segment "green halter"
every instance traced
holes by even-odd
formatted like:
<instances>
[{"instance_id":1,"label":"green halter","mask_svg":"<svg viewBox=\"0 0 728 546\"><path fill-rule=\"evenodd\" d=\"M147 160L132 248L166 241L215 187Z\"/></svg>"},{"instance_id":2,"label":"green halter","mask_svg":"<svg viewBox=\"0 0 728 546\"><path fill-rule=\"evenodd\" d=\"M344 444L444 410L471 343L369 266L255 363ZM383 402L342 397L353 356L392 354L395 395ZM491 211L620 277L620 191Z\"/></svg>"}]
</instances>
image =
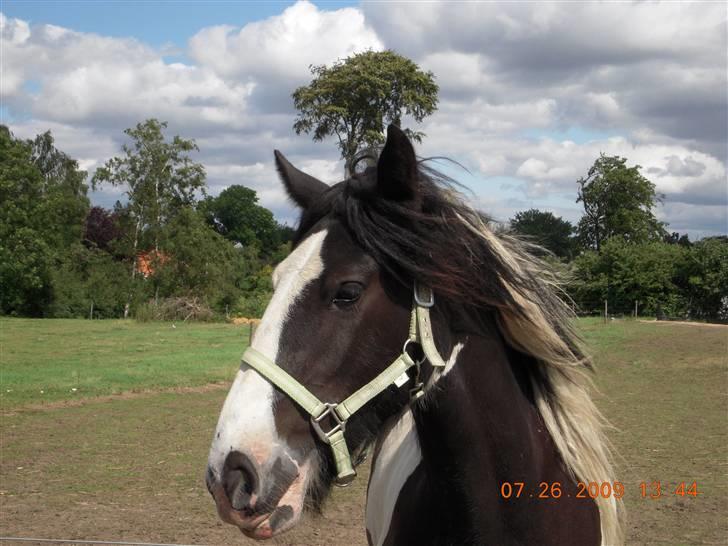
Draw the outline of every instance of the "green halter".
<instances>
[{"instance_id":1,"label":"green halter","mask_svg":"<svg viewBox=\"0 0 728 546\"><path fill-rule=\"evenodd\" d=\"M444 368L445 363L437 351L434 341L429 310L434 304L434 295L431 289L415 284L413 306L410 323L409 336L405 342L401 354L383 371L371 381L344 400L338 403L322 402L305 387L266 356L251 347L244 352L242 361L287 395L311 416L309 421L320 439L331 447L337 470L336 485L349 485L356 475L344 434L347 421L353 414L386 389L392 384L401 387L409 378L406 372L412 367L416 367L415 385L410 391L411 399L415 400L423 394L423 384L420 380L420 365L426 358L434 368ZM420 344L425 358L417 361L413 360L407 352L407 346L411 343ZM334 425L328 432L322 428L322 422L328 417Z\"/></svg>"}]
</instances>

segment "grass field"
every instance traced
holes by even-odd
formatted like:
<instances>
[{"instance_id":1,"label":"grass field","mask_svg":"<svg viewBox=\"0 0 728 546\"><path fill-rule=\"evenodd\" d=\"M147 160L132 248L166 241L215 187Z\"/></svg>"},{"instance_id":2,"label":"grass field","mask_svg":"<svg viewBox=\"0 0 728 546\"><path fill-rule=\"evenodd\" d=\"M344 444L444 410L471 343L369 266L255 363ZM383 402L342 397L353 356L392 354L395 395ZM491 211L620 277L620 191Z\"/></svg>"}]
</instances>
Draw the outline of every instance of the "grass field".
<instances>
[{"instance_id":1,"label":"grass field","mask_svg":"<svg viewBox=\"0 0 728 546\"><path fill-rule=\"evenodd\" d=\"M248 543L235 529L220 523L202 480L209 442L226 390L224 383L232 377L248 337L246 328L222 324L138 324L120 321L69 321L2 319L0 323L1 362L0 373L0 535L210 544ZM625 484L628 515L628 544L727 544L728 536L728 327L615 321L605 325L592 319L580 323L599 367L597 402L615 427L610 435L619 453L618 478ZM275 543L290 545L365 545L362 519L366 475L351 487L333 492L337 501L328 503L322 516L311 518ZM641 499L639 482L659 480L670 494L679 482L698 482L698 498L668 495L658 500Z\"/></svg>"},{"instance_id":2,"label":"grass field","mask_svg":"<svg viewBox=\"0 0 728 546\"><path fill-rule=\"evenodd\" d=\"M231 379L249 336L249 328L217 323L169 323L165 322L139 323L133 321L113 320L108 321L8 319L0 319L0 345L2 349L2 369L0 373L0 405L6 409L22 405L65 401L118 393L200 386Z\"/></svg>"}]
</instances>

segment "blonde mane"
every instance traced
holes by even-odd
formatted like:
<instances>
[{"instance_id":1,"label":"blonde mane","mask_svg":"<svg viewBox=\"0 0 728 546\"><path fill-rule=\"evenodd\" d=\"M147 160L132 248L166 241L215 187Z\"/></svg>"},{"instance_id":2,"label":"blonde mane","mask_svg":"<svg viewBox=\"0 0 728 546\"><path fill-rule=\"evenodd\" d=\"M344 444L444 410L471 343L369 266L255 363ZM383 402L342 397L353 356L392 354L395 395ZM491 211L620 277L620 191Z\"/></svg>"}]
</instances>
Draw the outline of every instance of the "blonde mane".
<instances>
[{"instance_id":1,"label":"blonde mane","mask_svg":"<svg viewBox=\"0 0 728 546\"><path fill-rule=\"evenodd\" d=\"M532 380L537 407L566 466L575 478L583 482L614 482L614 476L610 445L603 430L609 425L590 397L592 361L583 350L581 340L571 324L562 322L564 317L573 321L571 310L557 295L560 290L559 283L547 265L532 254L533 246L507 235L493 233L478 213L457 216L466 227L485 241L513 271L501 278L517 307L503 306L498 308L498 321L500 329L508 343L518 350L533 357L538 364L544 382ZM623 524L625 514L623 504L612 496L605 498L598 496L596 500L599 510L603 546L621 545L624 541ZM535 290L533 286L512 285L510 279L539 278L545 291ZM553 296L544 302L544 293Z\"/></svg>"}]
</instances>

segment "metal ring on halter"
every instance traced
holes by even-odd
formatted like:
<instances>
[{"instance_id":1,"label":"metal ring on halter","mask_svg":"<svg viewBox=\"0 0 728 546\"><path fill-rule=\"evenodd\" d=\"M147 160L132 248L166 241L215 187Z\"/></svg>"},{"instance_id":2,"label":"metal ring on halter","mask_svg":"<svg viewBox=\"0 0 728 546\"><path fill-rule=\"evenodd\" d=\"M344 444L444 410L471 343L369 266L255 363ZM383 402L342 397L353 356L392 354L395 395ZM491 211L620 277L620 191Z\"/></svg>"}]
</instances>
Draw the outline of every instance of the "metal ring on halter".
<instances>
[{"instance_id":1,"label":"metal ring on halter","mask_svg":"<svg viewBox=\"0 0 728 546\"><path fill-rule=\"evenodd\" d=\"M422 351L422 355L424 356L418 360L413 360L418 367L420 365L426 360L426 356L424 355L424 351L421 346L417 341L411 339L407 339L403 345L402 354L405 354L409 356L409 353L407 353L407 348L409 343L417 343Z\"/></svg>"},{"instance_id":2,"label":"metal ring on halter","mask_svg":"<svg viewBox=\"0 0 728 546\"><path fill-rule=\"evenodd\" d=\"M430 308L434 306L434 291L428 286L424 287L426 292L429 297L426 301L421 299L420 298L420 290L424 286L415 283L414 290L414 298L417 305L424 308Z\"/></svg>"}]
</instances>

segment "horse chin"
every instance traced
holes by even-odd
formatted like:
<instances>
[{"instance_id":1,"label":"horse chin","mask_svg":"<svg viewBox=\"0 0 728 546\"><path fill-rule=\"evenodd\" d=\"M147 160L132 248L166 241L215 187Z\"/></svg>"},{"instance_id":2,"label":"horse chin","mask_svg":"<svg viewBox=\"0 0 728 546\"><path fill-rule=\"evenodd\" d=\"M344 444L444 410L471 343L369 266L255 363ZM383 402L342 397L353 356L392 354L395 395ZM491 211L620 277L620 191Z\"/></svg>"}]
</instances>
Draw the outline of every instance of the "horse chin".
<instances>
[{"instance_id":1,"label":"horse chin","mask_svg":"<svg viewBox=\"0 0 728 546\"><path fill-rule=\"evenodd\" d=\"M277 525L274 524L275 519L278 508L272 512L274 513L264 515L256 527L252 529L248 529L240 527L242 533L249 538L257 540L266 540L289 530L297 524L299 518L285 521L283 524Z\"/></svg>"},{"instance_id":2,"label":"horse chin","mask_svg":"<svg viewBox=\"0 0 728 546\"><path fill-rule=\"evenodd\" d=\"M300 519L302 511L302 505L295 507L284 503L280 504L270 512L250 515L242 511L234 509L226 498L217 504L218 513L223 521L239 528L242 533L248 537L258 540L268 539L287 531L294 527Z\"/></svg>"}]
</instances>

